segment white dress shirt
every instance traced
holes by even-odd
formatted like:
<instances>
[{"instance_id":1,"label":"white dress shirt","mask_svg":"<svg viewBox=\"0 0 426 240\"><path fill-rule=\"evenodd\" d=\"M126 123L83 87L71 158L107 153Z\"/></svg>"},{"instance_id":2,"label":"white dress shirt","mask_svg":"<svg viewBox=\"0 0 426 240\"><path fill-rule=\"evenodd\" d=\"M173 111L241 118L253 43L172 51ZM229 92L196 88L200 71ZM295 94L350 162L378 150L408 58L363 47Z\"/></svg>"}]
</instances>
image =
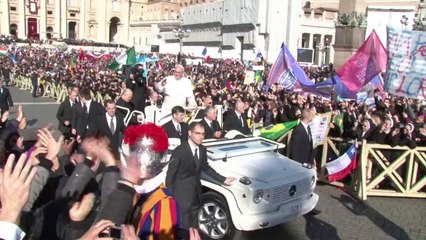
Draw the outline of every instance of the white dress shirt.
<instances>
[{"instance_id":1,"label":"white dress shirt","mask_svg":"<svg viewBox=\"0 0 426 240\"><path fill-rule=\"evenodd\" d=\"M17 225L10 222L2 221L0 221L0 239L11 240L22 240L25 236L25 234Z\"/></svg>"}]
</instances>

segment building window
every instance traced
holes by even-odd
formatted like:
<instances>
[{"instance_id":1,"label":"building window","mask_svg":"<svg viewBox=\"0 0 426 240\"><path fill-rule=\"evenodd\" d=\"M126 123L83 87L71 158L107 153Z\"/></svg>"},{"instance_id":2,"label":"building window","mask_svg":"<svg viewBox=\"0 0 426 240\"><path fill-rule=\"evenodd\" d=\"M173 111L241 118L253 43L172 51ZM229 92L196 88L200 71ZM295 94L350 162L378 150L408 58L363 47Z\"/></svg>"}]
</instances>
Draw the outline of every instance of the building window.
<instances>
[{"instance_id":1,"label":"building window","mask_svg":"<svg viewBox=\"0 0 426 240\"><path fill-rule=\"evenodd\" d=\"M77 15L74 13L70 13L70 17L75 17Z\"/></svg>"},{"instance_id":2,"label":"building window","mask_svg":"<svg viewBox=\"0 0 426 240\"><path fill-rule=\"evenodd\" d=\"M91 10L95 9L96 5L96 0L90 0L90 8Z\"/></svg>"},{"instance_id":3,"label":"building window","mask_svg":"<svg viewBox=\"0 0 426 240\"><path fill-rule=\"evenodd\" d=\"M54 13L51 11L47 11L48 16L49 15L52 15Z\"/></svg>"},{"instance_id":4,"label":"building window","mask_svg":"<svg viewBox=\"0 0 426 240\"><path fill-rule=\"evenodd\" d=\"M77 0L67 0L67 6L72 7L76 7L77 5Z\"/></svg>"},{"instance_id":5,"label":"building window","mask_svg":"<svg viewBox=\"0 0 426 240\"><path fill-rule=\"evenodd\" d=\"M16 7L10 7L11 12L12 11L16 11Z\"/></svg>"}]
</instances>

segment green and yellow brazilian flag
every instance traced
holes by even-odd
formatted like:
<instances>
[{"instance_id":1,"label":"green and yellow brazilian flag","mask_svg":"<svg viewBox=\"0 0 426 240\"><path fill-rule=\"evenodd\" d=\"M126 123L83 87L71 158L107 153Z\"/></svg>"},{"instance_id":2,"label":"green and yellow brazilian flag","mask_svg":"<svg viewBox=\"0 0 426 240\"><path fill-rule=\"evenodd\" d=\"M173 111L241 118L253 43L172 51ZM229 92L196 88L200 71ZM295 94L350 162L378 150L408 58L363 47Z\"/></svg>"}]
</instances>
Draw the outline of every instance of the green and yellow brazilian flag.
<instances>
[{"instance_id":1,"label":"green and yellow brazilian flag","mask_svg":"<svg viewBox=\"0 0 426 240\"><path fill-rule=\"evenodd\" d=\"M268 126L260 129L261 133L261 137L263 137L274 141L276 140L289 131L295 127L299 122L299 120L295 120L295 121L286 122Z\"/></svg>"}]
</instances>

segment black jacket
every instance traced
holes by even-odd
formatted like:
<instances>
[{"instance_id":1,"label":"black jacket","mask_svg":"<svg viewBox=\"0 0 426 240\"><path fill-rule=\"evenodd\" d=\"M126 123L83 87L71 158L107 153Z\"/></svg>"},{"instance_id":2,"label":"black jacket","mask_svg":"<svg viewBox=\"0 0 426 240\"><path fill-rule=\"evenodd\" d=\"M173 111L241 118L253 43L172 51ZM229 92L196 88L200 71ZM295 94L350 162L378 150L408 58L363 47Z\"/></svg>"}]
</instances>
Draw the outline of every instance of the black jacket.
<instances>
[{"instance_id":1,"label":"black jacket","mask_svg":"<svg viewBox=\"0 0 426 240\"><path fill-rule=\"evenodd\" d=\"M307 163L312 164L314 163L314 159L313 146L312 137L310 140L309 136L302 123L299 123L295 128L292 133L291 140L291 147L290 158L300 163Z\"/></svg>"},{"instance_id":2,"label":"black jacket","mask_svg":"<svg viewBox=\"0 0 426 240\"><path fill-rule=\"evenodd\" d=\"M13 102L9 89L4 87L0 87L0 104L1 112L2 114L10 109L10 107L13 107Z\"/></svg>"},{"instance_id":3,"label":"black jacket","mask_svg":"<svg viewBox=\"0 0 426 240\"><path fill-rule=\"evenodd\" d=\"M184 142L173 151L166 176L166 186L172 193L175 198L178 202L181 209L182 217L182 226L185 227L191 226L194 222L193 216L190 213L190 209L200 205L202 192L201 179L201 173L203 172L220 183L224 182L226 178L217 173L213 168L211 168L207 161L207 155L206 148L200 144L199 148L199 163L197 164L188 142Z\"/></svg>"},{"instance_id":4,"label":"black jacket","mask_svg":"<svg viewBox=\"0 0 426 240\"><path fill-rule=\"evenodd\" d=\"M226 117L223 124L223 128L225 131L236 130L243 134L251 134L251 132L248 126L247 122L247 118L243 113L242 116L244 126L242 126L242 122L241 121L237 115L235 111L235 110L232 109L227 111Z\"/></svg>"},{"instance_id":5,"label":"black jacket","mask_svg":"<svg viewBox=\"0 0 426 240\"><path fill-rule=\"evenodd\" d=\"M69 98L66 98L60 105L57 112L56 116L59 122L58 128L61 132L63 134L69 133L71 128L72 116L72 107ZM65 121L69 121L71 123L67 126L65 126L64 123Z\"/></svg>"},{"instance_id":6,"label":"black jacket","mask_svg":"<svg viewBox=\"0 0 426 240\"><path fill-rule=\"evenodd\" d=\"M105 113L105 109L103 108L101 104L92 100L90 104L89 112L87 116L83 109L82 103L78 104L76 104L73 108L73 112L72 127L76 129L77 133L77 135L80 135L83 139L86 134L92 134L92 130L96 128L95 127L97 123L96 121L99 115L101 115Z\"/></svg>"},{"instance_id":7,"label":"black jacket","mask_svg":"<svg viewBox=\"0 0 426 240\"><path fill-rule=\"evenodd\" d=\"M215 138L214 135L215 132L218 131L222 131L222 130L218 121L214 120L213 122L212 120L212 127L206 122L204 118L199 122L204 126L205 132L205 139L210 139Z\"/></svg>"},{"instance_id":8,"label":"black jacket","mask_svg":"<svg viewBox=\"0 0 426 240\"><path fill-rule=\"evenodd\" d=\"M175 126L174 125L172 120L171 120L163 125L162 126L166 132L169 139L170 138L177 138L181 139L181 142L187 141L188 140L188 136L189 126L186 122L180 123L181 133L181 135L180 136Z\"/></svg>"},{"instance_id":9,"label":"black jacket","mask_svg":"<svg viewBox=\"0 0 426 240\"><path fill-rule=\"evenodd\" d=\"M115 115L116 117L116 122L114 134L111 132L108 120L105 113L98 116L96 122L97 123L92 130L91 133L98 136L98 135L105 136L108 138L115 152L116 151L117 151L121 143L122 133L124 132L125 128L124 121L121 115Z\"/></svg>"}]
</instances>

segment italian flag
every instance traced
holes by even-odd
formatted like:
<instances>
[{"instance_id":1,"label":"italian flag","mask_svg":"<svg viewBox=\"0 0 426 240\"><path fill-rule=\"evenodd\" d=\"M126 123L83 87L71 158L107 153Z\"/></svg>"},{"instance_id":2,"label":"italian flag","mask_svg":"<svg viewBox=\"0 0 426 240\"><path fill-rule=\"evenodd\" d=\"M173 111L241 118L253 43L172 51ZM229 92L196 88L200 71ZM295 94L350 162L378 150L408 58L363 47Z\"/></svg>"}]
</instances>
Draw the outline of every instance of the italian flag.
<instances>
[{"instance_id":1,"label":"italian flag","mask_svg":"<svg viewBox=\"0 0 426 240\"><path fill-rule=\"evenodd\" d=\"M299 120L295 120L295 121L286 122L268 126L260 129L261 135L263 137L274 141L276 140L289 131L295 127L299 122Z\"/></svg>"},{"instance_id":2,"label":"italian flag","mask_svg":"<svg viewBox=\"0 0 426 240\"><path fill-rule=\"evenodd\" d=\"M0 46L0 56L7 56L8 54L8 47L6 46Z\"/></svg>"},{"instance_id":3,"label":"italian flag","mask_svg":"<svg viewBox=\"0 0 426 240\"><path fill-rule=\"evenodd\" d=\"M134 65L137 63L136 58L136 53L134 47L133 47L124 52L122 52L118 57L114 58L110 64L109 64L108 68L115 71L120 69L123 65Z\"/></svg>"}]
</instances>

